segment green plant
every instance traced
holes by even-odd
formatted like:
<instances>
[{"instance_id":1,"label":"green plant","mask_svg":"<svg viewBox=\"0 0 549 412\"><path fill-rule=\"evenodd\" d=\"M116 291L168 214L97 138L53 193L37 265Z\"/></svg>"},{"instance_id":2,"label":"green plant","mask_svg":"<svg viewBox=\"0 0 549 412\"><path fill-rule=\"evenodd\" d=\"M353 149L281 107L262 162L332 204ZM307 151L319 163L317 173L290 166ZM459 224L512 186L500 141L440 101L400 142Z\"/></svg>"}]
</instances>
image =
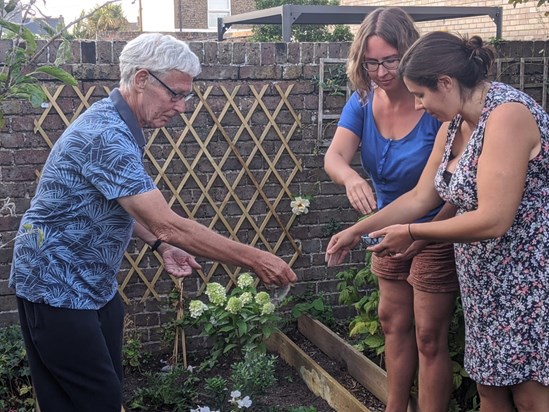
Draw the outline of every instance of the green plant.
<instances>
[{"instance_id":1,"label":"green plant","mask_svg":"<svg viewBox=\"0 0 549 412\"><path fill-rule=\"evenodd\" d=\"M329 327L335 323L331 306L325 303L325 296L321 294L320 295L309 292L301 296L291 296L288 300L288 304L295 302L291 309L292 318L296 319L305 313L316 319Z\"/></svg>"},{"instance_id":2,"label":"green plant","mask_svg":"<svg viewBox=\"0 0 549 412\"><path fill-rule=\"evenodd\" d=\"M346 88L348 80L345 64L338 64L333 66L329 66L324 74L324 80L320 82L320 78L318 76L314 76L311 80L312 83L317 85L326 91L329 95L336 96L346 96Z\"/></svg>"},{"instance_id":3,"label":"green plant","mask_svg":"<svg viewBox=\"0 0 549 412\"><path fill-rule=\"evenodd\" d=\"M371 253L367 252L365 256L365 266L359 270L355 268L340 272L335 277L340 280L337 286L339 293L340 291L339 300L341 304L353 305L358 313L350 323L349 328L349 334L351 337L358 336L364 336L353 345L360 351L371 352L383 362L383 357L385 349L385 341L377 311L379 303L379 291L377 287L377 278L371 273L370 266ZM367 291L361 298L361 290L367 290Z\"/></svg>"},{"instance_id":4,"label":"green plant","mask_svg":"<svg viewBox=\"0 0 549 412\"><path fill-rule=\"evenodd\" d=\"M323 236L328 237L332 236L342 230L343 227L341 223L332 218L331 218L329 223L322 228L322 232Z\"/></svg>"},{"instance_id":5,"label":"green plant","mask_svg":"<svg viewBox=\"0 0 549 412\"><path fill-rule=\"evenodd\" d=\"M130 403L130 408L149 411L154 410L162 410L167 407L176 412L186 412L196 404L197 394L197 387L199 380L191 371L176 367L167 372L146 373L147 385L137 391L134 395Z\"/></svg>"},{"instance_id":6,"label":"green plant","mask_svg":"<svg viewBox=\"0 0 549 412\"><path fill-rule=\"evenodd\" d=\"M124 340L122 356L123 365L130 370L135 369L140 370L143 363L148 357L149 354L143 352L141 338L139 332L134 328L133 323L127 314L124 319Z\"/></svg>"},{"instance_id":7,"label":"green plant","mask_svg":"<svg viewBox=\"0 0 549 412\"><path fill-rule=\"evenodd\" d=\"M42 75L48 75L66 84L73 85L78 84L74 77L58 66L66 61L70 53L70 44L64 39L58 49L54 65L47 65L37 66L36 61L47 49L53 40L59 38L63 39L61 31L54 35L45 46L38 48L38 36L34 34L23 24L16 23L5 19L17 4L21 5L22 15L22 20L26 21L31 14L36 0L31 0L27 5L17 1L4 2L0 3L0 38L13 38L13 47L8 51L0 71L0 103L8 99L15 98L27 100L36 108L47 99L40 83ZM4 125L3 112L0 110L0 127Z\"/></svg>"},{"instance_id":8,"label":"green plant","mask_svg":"<svg viewBox=\"0 0 549 412\"><path fill-rule=\"evenodd\" d=\"M280 315L275 312L275 306L271 301L268 293L262 291L258 292L255 286L253 277L248 273L243 273L238 278L236 287L232 289L228 297L224 287L218 283L214 282L208 284L205 293L208 297L209 302L205 303L200 300L194 300L190 302L188 311L191 315L184 320L189 324L200 329L202 336L207 336L213 347L204 366L213 366L220 356L227 355L234 350L242 351L246 348L262 352L266 351L264 340L277 330L282 321Z\"/></svg>"},{"instance_id":9,"label":"green plant","mask_svg":"<svg viewBox=\"0 0 549 412\"><path fill-rule=\"evenodd\" d=\"M301 406L299 407L293 407L288 409L287 412L317 412L317 410L315 407L311 406L307 407Z\"/></svg>"},{"instance_id":10,"label":"green plant","mask_svg":"<svg viewBox=\"0 0 549 412\"><path fill-rule=\"evenodd\" d=\"M276 356L254 351L249 349L245 349L244 354L244 358L242 361L235 363L231 366L232 373L230 379L234 387L241 392L246 394L253 398L264 393L269 388L273 386L276 382L275 372Z\"/></svg>"},{"instance_id":11,"label":"green plant","mask_svg":"<svg viewBox=\"0 0 549 412\"><path fill-rule=\"evenodd\" d=\"M221 409L224 404L228 394L228 389L227 387L228 383L226 379L220 376L216 376L209 378L205 379L204 393L207 400L209 400L208 404L214 408Z\"/></svg>"},{"instance_id":12,"label":"green plant","mask_svg":"<svg viewBox=\"0 0 549 412\"><path fill-rule=\"evenodd\" d=\"M22 337L20 327L14 325L0 329L0 410L5 411L32 411L34 406L34 402L29 369Z\"/></svg>"}]
</instances>

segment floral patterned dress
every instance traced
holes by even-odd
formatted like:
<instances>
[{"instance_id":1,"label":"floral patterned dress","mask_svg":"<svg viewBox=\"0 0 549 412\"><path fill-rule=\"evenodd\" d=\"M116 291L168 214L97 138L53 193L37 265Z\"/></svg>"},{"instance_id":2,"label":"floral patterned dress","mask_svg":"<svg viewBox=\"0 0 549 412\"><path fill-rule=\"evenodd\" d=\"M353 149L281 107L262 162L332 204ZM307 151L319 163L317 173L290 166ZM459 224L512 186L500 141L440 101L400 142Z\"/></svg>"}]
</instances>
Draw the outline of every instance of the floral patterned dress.
<instances>
[{"instance_id":1,"label":"floral patterned dress","mask_svg":"<svg viewBox=\"0 0 549 412\"><path fill-rule=\"evenodd\" d=\"M444 156L436 176L435 185L442 198L458 206L458 215L476 209L478 203L476 182L478 162L482 149L486 122L491 111L499 105L508 102L520 102L529 108L541 131L541 152L529 162L523 196L511 228L503 237L477 242L455 244L456 264L458 270L466 328L465 368L473 380L484 385L506 386L532 380L549 386L549 115L529 96L505 84L493 82L488 92L481 117L450 180L443 177L449 158L453 141L462 119L459 115L450 123Z\"/></svg>"}]
</instances>

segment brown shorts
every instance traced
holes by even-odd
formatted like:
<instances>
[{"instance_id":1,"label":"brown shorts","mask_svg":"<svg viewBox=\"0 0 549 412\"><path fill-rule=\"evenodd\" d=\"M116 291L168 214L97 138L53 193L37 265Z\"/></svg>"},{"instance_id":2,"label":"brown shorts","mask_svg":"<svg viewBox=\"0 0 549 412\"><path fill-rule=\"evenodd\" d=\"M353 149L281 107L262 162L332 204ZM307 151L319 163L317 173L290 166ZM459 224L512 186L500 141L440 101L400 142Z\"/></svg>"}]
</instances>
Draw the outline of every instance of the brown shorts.
<instances>
[{"instance_id":1,"label":"brown shorts","mask_svg":"<svg viewBox=\"0 0 549 412\"><path fill-rule=\"evenodd\" d=\"M455 265L454 252L453 245L448 243L433 243L428 245L417 255L409 260L402 260L389 257L379 257L375 255L372 256L371 265L372 272L377 276L384 279L393 280L406 280L416 289L424 292L433 293L442 293L459 291L459 287Z\"/></svg>"}]
</instances>

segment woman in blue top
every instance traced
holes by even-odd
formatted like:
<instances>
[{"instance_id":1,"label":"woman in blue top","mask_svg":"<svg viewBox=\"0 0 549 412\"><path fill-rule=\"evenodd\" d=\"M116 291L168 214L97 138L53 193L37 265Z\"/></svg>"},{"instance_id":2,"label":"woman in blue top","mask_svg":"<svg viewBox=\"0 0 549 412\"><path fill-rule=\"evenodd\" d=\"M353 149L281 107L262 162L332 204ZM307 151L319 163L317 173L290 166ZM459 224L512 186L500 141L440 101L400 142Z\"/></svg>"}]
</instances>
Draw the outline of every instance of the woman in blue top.
<instances>
[{"instance_id":1,"label":"woman in blue top","mask_svg":"<svg viewBox=\"0 0 549 412\"><path fill-rule=\"evenodd\" d=\"M353 207L363 215L384 207L415 186L428 159L441 123L423 110L416 110L414 99L397 73L400 58L419 36L412 20L401 8L378 8L364 20L351 47L347 70L348 76L356 91L345 106L333 140L325 156L325 170L335 183L345 186L347 196ZM379 278L380 300L378 311L386 341L386 365L388 377L388 395L386 412L405 412L419 360L419 405L422 412L447 410L452 387L452 374L447 342L447 336L458 286L452 244L416 242L404 255L382 257L372 256L372 271ZM449 216L455 211L441 204L417 221L431 221L437 214L437 220ZM360 146L362 166L373 183L374 189L351 165L351 161ZM379 229L372 224L371 230Z\"/></svg>"}]
</instances>

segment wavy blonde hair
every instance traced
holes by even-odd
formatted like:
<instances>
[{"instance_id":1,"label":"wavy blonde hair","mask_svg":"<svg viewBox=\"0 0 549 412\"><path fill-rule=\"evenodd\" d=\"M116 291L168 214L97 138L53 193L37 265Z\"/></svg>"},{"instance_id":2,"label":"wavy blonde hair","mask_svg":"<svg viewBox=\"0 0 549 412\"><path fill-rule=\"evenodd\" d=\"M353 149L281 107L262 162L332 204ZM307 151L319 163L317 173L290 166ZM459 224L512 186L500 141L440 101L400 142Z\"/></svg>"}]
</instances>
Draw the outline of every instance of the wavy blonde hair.
<instances>
[{"instance_id":1,"label":"wavy blonde hair","mask_svg":"<svg viewBox=\"0 0 549 412\"><path fill-rule=\"evenodd\" d=\"M402 9L398 7L388 7L386 8L379 8L368 14L361 24L356 34L350 49L347 65L347 75L353 87L359 94L362 101L364 102L372 87L369 73L361 67L364 55L367 51L367 47L368 39L373 36L377 36L381 38L397 50L401 57L419 37L419 33L411 17Z\"/></svg>"}]
</instances>

